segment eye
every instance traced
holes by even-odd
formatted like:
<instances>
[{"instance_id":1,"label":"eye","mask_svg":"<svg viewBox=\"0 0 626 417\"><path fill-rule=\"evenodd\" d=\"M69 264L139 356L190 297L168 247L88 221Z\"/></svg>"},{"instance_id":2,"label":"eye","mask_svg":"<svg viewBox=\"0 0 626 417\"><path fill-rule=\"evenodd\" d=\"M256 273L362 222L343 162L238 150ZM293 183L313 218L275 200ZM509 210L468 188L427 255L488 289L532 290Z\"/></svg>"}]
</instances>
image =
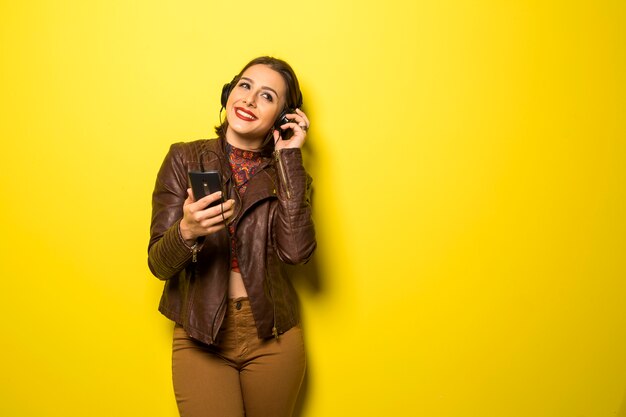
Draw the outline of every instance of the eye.
<instances>
[{"instance_id":1,"label":"eye","mask_svg":"<svg viewBox=\"0 0 626 417\"><path fill-rule=\"evenodd\" d=\"M249 89L250 89L250 86L248 82L247 82L244 81L240 82L238 86L242 88Z\"/></svg>"},{"instance_id":2,"label":"eye","mask_svg":"<svg viewBox=\"0 0 626 417\"><path fill-rule=\"evenodd\" d=\"M268 101L270 102L274 102L272 101L274 100L271 94L267 93L263 93L260 95Z\"/></svg>"}]
</instances>

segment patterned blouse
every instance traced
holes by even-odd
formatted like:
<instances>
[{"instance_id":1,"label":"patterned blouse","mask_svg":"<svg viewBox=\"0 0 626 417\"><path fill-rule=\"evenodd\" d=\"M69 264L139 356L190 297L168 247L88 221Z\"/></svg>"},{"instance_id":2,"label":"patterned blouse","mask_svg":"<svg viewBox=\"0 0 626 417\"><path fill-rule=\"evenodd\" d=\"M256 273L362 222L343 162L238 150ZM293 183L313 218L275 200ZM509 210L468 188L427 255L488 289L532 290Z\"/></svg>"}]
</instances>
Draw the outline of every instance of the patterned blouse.
<instances>
[{"instance_id":1,"label":"patterned blouse","mask_svg":"<svg viewBox=\"0 0 626 417\"><path fill-rule=\"evenodd\" d=\"M236 186L240 196L243 196L247 188L248 181L254 176L261 164L263 159L260 152L254 152L237 148L227 143L226 148L228 153L230 166ZM236 251L236 239L234 226L232 223L228 226L231 237L231 269L236 272L240 272Z\"/></svg>"}]
</instances>

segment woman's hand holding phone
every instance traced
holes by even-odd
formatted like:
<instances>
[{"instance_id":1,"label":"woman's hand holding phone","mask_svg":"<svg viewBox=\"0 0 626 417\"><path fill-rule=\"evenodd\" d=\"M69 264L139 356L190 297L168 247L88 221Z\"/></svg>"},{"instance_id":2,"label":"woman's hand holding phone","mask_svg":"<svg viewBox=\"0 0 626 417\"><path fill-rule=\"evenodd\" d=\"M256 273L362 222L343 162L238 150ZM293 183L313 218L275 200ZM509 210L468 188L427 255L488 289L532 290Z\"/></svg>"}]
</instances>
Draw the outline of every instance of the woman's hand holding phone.
<instances>
[{"instance_id":1,"label":"woman's hand holding phone","mask_svg":"<svg viewBox=\"0 0 626 417\"><path fill-rule=\"evenodd\" d=\"M183 205L183 218L180 223L180 231L183 238L190 246L193 245L198 237L205 236L217 232L225 227L225 220L229 219L234 213L234 200L228 200L221 204L209 207L211 203L222 200L222 192L220 191L210 194L197 201L194 200L191 188L187 189L188 196Z\"/></svg>"}]
</instances>

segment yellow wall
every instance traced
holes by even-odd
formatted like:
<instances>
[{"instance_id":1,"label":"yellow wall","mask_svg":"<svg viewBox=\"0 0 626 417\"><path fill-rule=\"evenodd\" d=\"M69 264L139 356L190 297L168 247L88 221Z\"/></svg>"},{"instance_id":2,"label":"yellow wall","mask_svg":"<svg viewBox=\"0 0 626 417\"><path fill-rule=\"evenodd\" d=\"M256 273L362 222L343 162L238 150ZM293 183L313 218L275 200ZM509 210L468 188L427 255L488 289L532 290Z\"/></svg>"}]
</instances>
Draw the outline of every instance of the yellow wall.
<instances>
[{"instance_id":1,"label":"yellow wall","mask_svg":"<svg viewBox=\"0 0 626 417\"><path fill-rule=\"evenodd\" d=\"M220 89L250 57L269 53L290 61L300 76L312 125L306 157L316 185L314 203L320 245L314 263L297 278L305 314L310 370L302 416L520 416L626 416L626 205L626 3L620 0L544 1L449 0L425 2L392 0L377 2L318 0L314 2L102 1L0 2L1 191L0 310L2 335L0 393L0 416L176 416L170 377L170 323L156 311L162 284L150 275L146 263L151 191L157 169L171 142L211 136L218 119ZM317 274L318 283L311 285L301 278Z\"/></svg>"}]
</instances>

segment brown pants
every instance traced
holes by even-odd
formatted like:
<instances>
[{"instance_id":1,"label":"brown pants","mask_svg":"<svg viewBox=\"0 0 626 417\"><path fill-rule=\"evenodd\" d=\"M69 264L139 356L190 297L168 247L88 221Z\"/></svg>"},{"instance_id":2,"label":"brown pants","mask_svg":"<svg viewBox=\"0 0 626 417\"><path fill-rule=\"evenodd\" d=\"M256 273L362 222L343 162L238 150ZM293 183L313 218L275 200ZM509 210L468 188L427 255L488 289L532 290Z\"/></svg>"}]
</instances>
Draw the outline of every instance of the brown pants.
<instances>
[{"instance_id":1,"label":"brown pants","mask_svg":"<svg viewBox=\"0 0 626 417\"><path fill-rule=\"evenodd\" d=\"M217 345L208 346L189 337L181 326L176 325L174 331L172 363L174 390L181 417L269 417L290 417L296 402L306 367L302 329L297 326L284 333L277 339L259 339L249 302L246 298L229 301L227 313L218 337Z\"/></svg>"}]
</instances>

